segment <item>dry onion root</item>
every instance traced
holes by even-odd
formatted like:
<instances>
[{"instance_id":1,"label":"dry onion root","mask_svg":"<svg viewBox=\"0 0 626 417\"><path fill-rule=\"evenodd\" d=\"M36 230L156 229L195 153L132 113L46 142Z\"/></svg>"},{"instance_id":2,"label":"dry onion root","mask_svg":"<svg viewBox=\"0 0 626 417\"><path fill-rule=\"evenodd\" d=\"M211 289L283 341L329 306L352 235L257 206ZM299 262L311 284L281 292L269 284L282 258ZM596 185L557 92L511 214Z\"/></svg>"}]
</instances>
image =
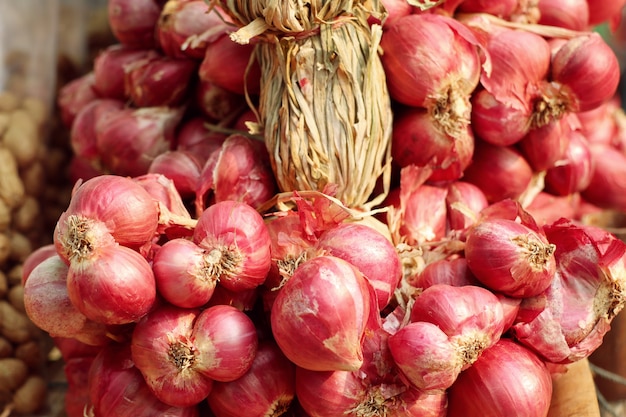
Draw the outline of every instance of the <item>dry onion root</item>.
<instances>
[{"instance_id":1,"label":"dry onion root","mask_svg":"<svg viewBox=\"0 0 626 417\"><path fill-rule=\"evenodd\" d=\"M209 3L222 7L241 29L230 36L239 43L257 42L256 57L261 67L261 90L259 100L260 123L253 129L263 133L278 184L283 191L300 190L334 191L336 197L348 206L357 207L374 204L381 199L369 201L380 177L384 184L384 192L388 189L390 178L390 139L392 118L390 101L378 49L382 34L381 26L368 24L369 16L383 16L383 10L377 2L313 1L307 8L308 14L296 9L301 3L266 1L254 3L230 0L216 0Z\"/></svg>"}]
</instances>

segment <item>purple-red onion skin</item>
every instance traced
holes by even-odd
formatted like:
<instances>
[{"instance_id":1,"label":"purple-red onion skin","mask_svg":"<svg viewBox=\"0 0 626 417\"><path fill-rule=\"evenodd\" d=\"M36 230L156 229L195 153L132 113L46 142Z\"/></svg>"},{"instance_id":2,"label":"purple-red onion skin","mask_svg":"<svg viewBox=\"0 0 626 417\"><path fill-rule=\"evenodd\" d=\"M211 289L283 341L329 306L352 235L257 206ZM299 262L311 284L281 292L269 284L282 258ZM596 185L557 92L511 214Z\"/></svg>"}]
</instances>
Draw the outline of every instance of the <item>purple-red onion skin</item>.
<instances>
[{"instance_id":1,"label":"purple-red onion skin","mask_svg":"<svg viewBox=\"0 0 626 417\"><path fill-rule=\"evenodd\" d=\"M158 292L169 302L179 307L186 308L192 308L201 307L209 301L217 284L215 277L205 276L204 265L204 251L194 243L187 239L178 238L167 241L155 254L152 267L154 272Z\"/></svg>"},{"instance_id":2,"label":"purple-red onion skin","mask_svg":"<svg viewBox=\"0 0 626 417\"><path fill-rule=\"evenodd\" d=\"M180 417L199 417L198 410L195 406L182 408L168 405L160 401L149 388L141 374L134 365L128 343L112 343L100 351L93 360L88 375L89 398L96 416L143 417L163 416Z\"/></svg>"},{"instance_id":3,"label":"purple-red onion skin","mask_svg":"<svg viewBox=\"0 0 626 417\"><path fill-rule=\"evenodd\" d=\"M511 147L507 147L492 145L482 141L478 141L475 151L472 164L465 170L463 180L478 186L484 193L490 203L509 198L518 199L530 185L533 177L533 171L531 167L519 151Z\"/></svg>"},{"instance_id":4,"label":"purple-red onion skin","mask_svg":"<svg viewBox=\"0 0 626 417\"><path fill-rule=\"evenodd\" d=\"M147 48L154 48L156 45L156 37L155 35L156 25L161 12L161 8L157 0L109 0L107 6L109 24L113 33L117 40L126 45Z\"/></svg>"},{"instance_id":5,"label":"purple-red onion skin","mask_svg":"<svg viewBox=\"0 0 626 417\"><path fill-rule=\"evenodd\" d=\"M553 80L563 85L565 94L569 94L569 98L571 102L571 108L575 111L586 111L597 107L614 97L617 89L620 77L619 63L614 52L598 33L592 32L572 38L559 48L552 58L551 75Z\"/></svg>"},{"instance_id":6,"label":"purple-red onion skin","mask_svg":"<svg viewBox=\"0 0 626 417\"><path fill-rule=\"evenodd\" d=\"M624 307L622 292L625 284L626 256L626 244L604 230L588 226L581 226L568 219L563 218L545 227L546 235L556 246L557 270L553 284L541 295L523 300L517 320L513 327L513 333L516 339L552 363L569 363L588 357L602 342L602 338L610 328L613 319Z\"/></svg>"},{"instance_id":7,"label":"purple-red onion skin","mask_svg":"<svg viewBox=\"0 0 626 417\"><path fill-rule=\"evenodd\" d=\"M455 286L444 284L436 284L425 289L416 299L411 311L410 317L412 322L427 322L435 324L447 335L452 338L467 335L475 336L480 333L480 341L483 346L489 346L495 343L502 335L504 323L504 313L500 302L497 296L485 288L473 285Z\"/></svg>"},{"instance_id":8,"label":"purple-red onion skin","mask_svg":"<svg viewBox=\"0 0 626 417\"><path fill-rule=\"evenodd\" d=\"M134 248L138 248L145 244L155 236L159 218L158 206L156 202L148 192L130 178L113 175L101 175L84 182L75 188L67 209L57 222L54 238L59 253L63 258L68 249L63 238L68 238L73 231L72 225L67 223L67 217L73 215L87 218L102 223L118 244Z\"/></svg>"},{"instance_id":9,"label":"purple-red onion skin","mask_svg":"<svg viewBox=\"0 0 626 417\"><path fill-rule=\"evenodd\" d=\"M239 260L231 267L223 268L218 277L222 286L232 291L247 290L258 287L265 281L271 265L270 240L269 233L260 214L248 204L231 200L227 200L213 204L203 211L199 218L193 234L193 240L197 245L206 250L218 249L226 256L234 256Z\"/></svg>"},{"instance_id":10,"label":"purple-red onion skin","mask_svg":"<svg viewBox=\"0 0 626 417\"><path fill-rule=\"evenodd\" d=\"M299 404L306 414L296 413L296 417L340 417L362 413L375 413L374 415L393 417L446 417L446 392L432 392L427 393L411 388L407 388L403 383L398 381L387 383L376 384L365 378L357 372L341 371L312 371L297 367L296 372L296 392ZM376 404L372 404L372 398L382 398L386 400Z\"/></svg>"},{"instance_id":11,"label":"purple-red onion skin","mask_svg":"<svg viewBox=\"0 0 626 417\"><path fill-rule=\"evenodd\" d=\"M246 314L235 307L230 305L214 305L202 311L195 320L192 337L198 350L197 361L195 365L198 372L215 381L227 382L236 380L245 374L251 367L258 348L258 340L257 331L253 322Z\"/></svg>"},{"instance_id":12,"label":"purple-red onion skin","mask_svg":"<svg viewBox=\"0 0 626 417\"><path fill-rule=\"evenodd\" d=\"M465 249L465 255L469 269L479 281L492 290L500 292L513 297L528 297L537 295L546 290L551 284L556 268L556 262L554 256L554 246L549 243L544 235L512 220L495 218L483 220L474 226L468 233Z\"/></svg>"},{"instance_id":13,"label":"purple-red onion skin","mask_svg":"<svg viewBox=\"0 0 626 417\"><path fill-rule=\"evenodd\" d=\"M396 365L413 387L423 391L432 391L445 390L453 384L464 366L454 344L447 335L435 324L422 321L415 321L406 325L389 337L389 349Z\"/></svg>"},{"instance_id":14,"label":"purple-red onion skin","mask_svg":"<svg viewBox=\"0 0 626 417\"><path fill-rule=\"evenodd\" d=\"M241 45L235 42L228 37L224 35L207 45L198 73L201 80L213 83L227 90L237 94L243 95L247 93L252 94L258 94L260 90L261 69L257 60L252 63L249 70L247 68L255 48L254 44ZM224 63L228 63L228 70L224 71Z\"/></svg>"},{"instance_id":15,"label":"purple-red onion skin","mask_svg":"<svg viewBox=\"0 0 626 417\"><path fill-rule=\"evenodd\" d=\"M152 311L136 324L132 333L131 344L132 359L135 365L140 371L148 385L157 398L170 405L178 407L189 407L194 406L205 400L212 388L213 380L207 377L198 371L195 366L197 351L192 336L194 323L200 311L196 309L183 309L165 304ZM193 359L187 357L188 353L192 355Z\"/></svg>"},{"instance_id":16,"label":"purple-red onion skin","mask_svg":"<svg viewBox=\"0 0 626 417\"><path fill-rule=\"evenodd\" d=\"M610 146L599 144L591 144L590 149L592 157L595 163L590 183L586 189L582 191L582 195L585 200L597 206L605 209L626 210L626 155L618 150Z\"/></svg>"},{"instance_id":17,"label":"purple-red onion skin","mask_svg":"<svg viewBox=\"0 0 626 417\"><path fill-rule=\"evenodd\" d=\"M480 59L473 34L463 25L451 18L445 16L432 14L411 14L397 19L386 31L381 41L381 46L384 52L381 58L386 72L390 95L396 100L406 105L427 108L432 105L433 98L443 94L449 88L461 95L471 93L478 83L480 72ZM463 81L455 85L455 79Z\"/></svg>"},{"instance_id":18,"label":"purple-red onion skin","mask_svg":"<svg viewBox=\"0 0 626 417\"><path fill-rule=\"evenodd\" d=\"M295 365L284 356L276 344L270 341L260 343L255 357L249 370L242 377L230 382L215 382L207 401L215 417L241 417L242 410L246 410L246 415L259 417L272 415L272 411L279 413L287 409L295 397Z\"/></svg>"},{"instance_id":19,"label":"purple-red onion skin","mask_svg":"<svg viewBox=\"0 0 626 417\"><path fill-rule=\"evenodd\" d=\"M87 327L89 319L78 310L70 300L67 287L68 266L57 254L44 260L35 267L29 275L29 278L24 286L24 304L26 313L31 321L39 328L43 330L53 337L75 338ZM101 325L101 340L105 340L105 326Z\"/></svg>"},{"instance_id":20,"label":"purple-red onion skin","mask_svg":"<svg viewBox=\"0 0 626 417\"><path fill-rule=\"evenodd\" d=\"M73 260L70 264L67 280L69 298L79 311L95 322L111 325L136 322L148 313L156 301L156 284L151 266L145 258L137 252L127 247L119 245L109 245L97 249L90 258Z\"/></svg>"},{"instance_id":21,"label":"purple-red onion skin","mask_svg":"<svg viewBox=\"0 0 626 417\"><path fill-rule=\"evenodd\" d=\"M273 304L270 315L272 332L277 343L285 355L298 366L315 371L356 370L363 365L363 356L361 343L371 311L374 293L362 273L346 261L332 256L319 256L301 264L280 291Z\"/></svg>"},{"instance_id":22,"label":"purple-red onion skin","mask_svg":"<svg viewBox=\"0 0 626 417\"><path fill-rule=\"evenodd\" d=\"M381 311L391 299L402 275L401 262L395 247L385 236L368 226L356 223L343 223L324 232L320 237L316 245L317 249L329 255L338 257L347 261L361 271L373 287L377 297L378 306Z\"/></svg>"},{"instance_id":23,"label":"purple-red onion skin","mask_svg":"<svg viewBox=\"0 0 626 417\"><path fill-rule=\"evenodd\" d=\"M595 163L602 163L602 161L596 161L592 156L590 148L587 140L580 132L572 132L570 135L569 144L562 159L558 164L547 170L545 180L545 190L559 196L567 196L585 190L589 185L591 181Z\"/></svg>"},{"instance_id":24,"label":"purple-red onion skin","mask_svg":"<svg viewBox=\"0 0 626 417\"><path fill-rule=\"evenodd\" d=\"M522 346L508 339L501 339L497 344L485 350L476 362L469 368L461 373L448 392L448 417L499 417L506 416L527 417L545 417L550 407L552 391L552 382L549 370L537 356Z\"/></svg>"}]
</instances>

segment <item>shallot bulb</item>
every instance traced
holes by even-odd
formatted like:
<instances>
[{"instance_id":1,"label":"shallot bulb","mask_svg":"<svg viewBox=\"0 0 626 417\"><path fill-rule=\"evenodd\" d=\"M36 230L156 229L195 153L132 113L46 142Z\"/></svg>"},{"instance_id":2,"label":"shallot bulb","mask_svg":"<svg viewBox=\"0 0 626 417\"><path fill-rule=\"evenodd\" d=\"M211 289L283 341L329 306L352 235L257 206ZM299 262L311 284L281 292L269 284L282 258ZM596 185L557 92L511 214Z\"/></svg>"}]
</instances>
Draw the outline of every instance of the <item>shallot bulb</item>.
<instances>
[{"instance_id":1,"label":"shallot bulb","mask_svg":"<svg viewBox=\"0 0 626 417\"><path fill-rule=\"evenodd\" d=\"M446 207L448 226L450 230L464 231L476 222L479 213L488 206L488 202L484 192L477 186L465 181L453 181L447 186L448 191L446 198Z\"/></svg>"},{"instance_id":2,"label":"shallot bulb","mask_svg":"<svg viewBox=\"0 0 626 417\"><path fill-rule=\"evenodd\" d=\"M97 126L97 144L100 156L105 167L111 172L117 175L138 176L147 173L152 162L157 156L172 148L176 128L183 117L183 108L161 107L128 108L110 113L107 117L100 120Z\"/></svg>"},{"instance_id":3,"label":"shallot bulb","mask_svg":"<svg viewBox=\"0 0 626 417\"><path fill-rule=\"evenodd\" d=\"M164 152L156 156L149 166L148 173L156 173L161 174L172 180L178 193L184 198L189 198L194 196L201 172L202 167L205 161L201 159L192 152L183 150L173 150Z\"/></svg>"},{"instance_id":4,"label":"shallot bulb","mask_svg":"<svg viewBox=\"0 0 626 417\"><path fill-rule=\"evenodd\" d=\"M147 48L154 48L156 44L155 31L157 22L161 12L161 8L157 0L109 0L107 4L108 17L108 21L114 36L122 43L126 45Z\"/></svg>"},{"instance_id":5,"label":"shallot bulb","mask_svg":"<svg viewBox=\"0 0 626 417\"><path fill-rule=\"evenodd\" d=\"M546 416L550 407L552 392L552 382L550 372L544 363L532 352L511 340L502 338L493 346L485 350L475 363L469 368L461 373L448 392L448 417L494 417L514 415L520 417L535 417Z\"/></svg>"},{"instance_id":6,"label":"shallot bulb","mask_svg":"<svg viewBox=\"0 0 626 417\"><path fill-rule=\"evenodd\" d=\"M518 150L510 146L498 146L479 140L476 144L473 161L464 172L463 180L473 184L481 189L490 203L510 198L515 199L520 198L531 185L533 178L533 170L529 163Z\"/></svg>"},{"instance_id":7,"label":"shallot bulb","mask_svg":"<svg viewBox=\"0 0 626 417\"><path fill-rule=\"evenodd\" d=\"M242 377L230 382L215 382L207 401L215 417L240 417L243 409L247 416L252 417L278 416L283 415L288 409L295 397L295 365L286 358L274 342L266 341L260 343L255 357L249 370Z\"/></svg>"},{"instance_id":8,"label":"shallot bulb","mask_svg":"<svg viewBox=\"0 0 626 417\"><path fill-rule=\"evenodd\" d=\"M209 301L214 291L218 281L211 269L211 259L207 260L210 252L204 250L189 240L180 238L167 241L157 252L153 261L153 268L158 292L169 302L178 307L189 308L201 307Z\"/></svg>"},{"instance_id":9,"label":"shallot bulb","mask_svg":"<svg viewBox=\"0 0 626 417\"><path fill-rule=\"evenodd\" d=\"M341 371L313 371L302 368L296 368L296 392L298 400L309 417L376 416L401 417L446 417L447 394L443 392L422 392L416 389L407 387L401 383L374 383L357 372Z\"/></svg>"},{"instance_id":10,"label":"shallot bulb","mask_svg":"<svg viewBox=\"0 0 626 417\"><path fill-rule=\"evenodd\" d=\"M599 207L607 209L626 210L626 154L611 146L599 144L590 144L591 157L595 162L590 181L587 187L582 191L582 195L585 200Z\"/></svg>"},{"instance_id":11,"label":"shallot bulb","mask_svg":"<svg viewBox=\"0 0 626 417\"><path fill-rule=\"evenodd\" d=\"M193 100L194 103L199 110L203 114L210 120L220 122L230 120L245 108L246 104L244 95L238 94L230 91L211 82L204 80L199 80Z\"/></svg>"},{"instance_id":12,"label":"shallot bulb","mask_svg":"<svg viewBox=\"0 0 626 417\"><path fill-rule=\"evenodd\" d=\"M417 288L425 289L437 284L445 284L453 286L476 285L480 285L467 266L467 262L465 257L457 256L434 261L427 264L419 274L409 279L411 285Z\"/></svg>"},{"instance_id":13,"label":"shallot bulb","mask_svg":"<svg viewBox=\"0 0 626 417\"><path fill-rule=\"evenodd\" d=\"M567 116L550 122L549 123L531 130L518 143L518 148L524 156L531 167L537 172L546 170L555 166L563 157L567 149L573 130Z\"/></svg>"},{"instance_id":14,"label":"shallot bulb","mask_svg":"<svg viewBox=\"0 0 626 417\"><path fill-rule=\"evenodd\" d=\"M547 170L545 179L546 191L550 192L554 194L564 196L585 190L589 185L591 181L595 163L603 163L593 159L587 139L578 131L573 131L569 137L569 144L562 159L553 167Z\"/></svg>"},{"instance_id":15,"label":"shallot bulb","mask_svg":"<svg viewBox=\"0 0 626 417\"><path fill-rule=\"evenodd\" d=\"M589 25L597 25L606 22L610 22L612 23L619 20L621 16L621 12L626 2L625 0L596 0L594 1L588 1L589 9Z\"/></svg>"},{"instance_id":16,"label":"shallot bulb","mask_svg":"<svg viewBox=\"0 0 626 417\"><path fill-rule=\"evenodd\" d=\"M551 76L553 81L560 84L561 94L565 95L569 108L575 111L585 111L590 110L613 98L617 89L620 76L619 62L614 52L598 33L591 32L573 38L569 40L557 50L551 61Z\"/></svg>"},{"instance_id":17,"label":"shallot bulb","mask_svg":"<svg viewBox=\"0 0 626 417\"><path fill-rule=\"evenodd\" d=\"M472 126L476 135L485 141L495 145L504 146L512 145L520 140L533 128L541 126L551 120L560 118L562 114L559 104L545 99L540 87L547 79L551 55L550 45L544 38L531 32L499 28L490 30L486 48L490 58L491 71L482 71L480 82L483 88L472 100Z\"/></svg>"},{"instance_id":18,"label":"shallot bulb","mask_svg":"<svg viewBox=\"0 0 626 417\"><path fill-rule=\"evenodd\" d=\"M391 97L406 105L425 108L440 128L450 136L455 137L464 132L469 122L471 110L469 96L478 84L481 71L481 63L477 47L478 42L471 31L454 19L442 15L425 13L399 17L386 31L381 41L381 46L385 53L381 57L386 73Z\"/></svg>"},{"instance_id":19,"label":"shallot bulb","mask_svg":"<svg viewBox=\"0 0 626 417\"><path fill-rule=\"evenodd\" d=\"M166 55L178 58L191 58L200 61L204 56L207 45L226 33L229 28L227 15L220 12L220 8L216 7L210 10L206 2L202 0L166 0L158 20L156 30L156 35L160 46Z\"/></svg>"},{"instance_id":20,"label":"shallot bulb","mask_svg":"<svg viewBox=\"0 0 626 417\"><path fill-rule=\"evenodd\" d=\"M54 243L61 258L68 262L94 256L100 247L115 243L137 249L155 238L159 219L158 204L145 189L130 178L112 175L101 175L84 182L75 188L67 209L58 219L54 234Z\"/></svg>"},{"instance_id":21,"label":"shallot bulb","mask_svg":"<svg viewBox=\"0 0 626 417\"><path fill-rule=\"evenodd\" d=\"M198 404L207 398L215 380L224 381L233 381L244 375L250 368L257 351L258 339L253 322L242 312L231 306L222 305L212 307L202 311L195 309L181 309L167 304L157 308L136 324L132 335L131 344L132 359L156 397L167 404L179 407L188 407Z\"/></svg>"},{"instance_id":22,"label":"shallot bulb","mask_svg":"<svg viewBox=\"0 0 626 417\"><path fill-rule=\"evenodd\" d=\"M531 228L514 220L495 218L489 218L481 221L472 227L468 232L465 248L465 255L468 267L477 279L490 289L515 297L526 297L535 296L546 290L552 282L556 268L554 253L556 248L554 244L550 243L542 232Z\"/></svg>"},{"instance_id":23,"label":"shallot bulb","mask_svg":"<svg viewBox=\"0 0 626 417\"><path fill-rule=\"evenodd\" d=\"M196 116L186 120L182 121L178 128L175 141L177 150L193 152L196 157L201 160L206 161L214 151L219 150L227 137L227 134L219 133L207 129L205 125L206 121L203 117Z\"/></svg>"},{"instance_id":24,"label":"shallot bulb","mask_svg":"<svg viewBox=\"0 0 626 417\"><path fill-rule=\"evenodd\" d=\"M148 417L157 415L171 417L199 417L198 409L194 407L179 407L165 404L156 397L147 384L131 358L131 350L128 343L120 344L116 343L103 348L93 360L89 369L87 383L91 407L83 411L90 411L97 416Z\"/></svg>"},{"instance_id":25,"label":"shallot bulb","mask_svg":"<svg viewBox=\"0 0 626 417\"><path fill-rule=\"evenodd\" d=\"M261 69L257 60L251 61L255 47L254 43L246 44L239 44L232 40L229 36L223 35L210 43L206 46L205 53L199 68L198 73L201 80L213 83L231 92L242 95L247 93L252 94L258 94L260 90ZM229 67L228 71L224 71L224 62L228 62Z\"/></svg>"},{"instance_id":26,"label":"shallot bulb","mask_svg":"<svg viewBox=\"0 0 626 417\"><path fill-rule=\"evenodd\" d=\"M271 261L269 233L260 214L247 204L230 200L226 200L211 205L201 214L193 234L193 242L205 251L205 267L214 279L218 279L221 285L232 291L247 290L258 287L265 281L270 268Z\"/></svg>"},{"instance_id":27,"label":"shallot bulb","mask_svg":"<svg viewBox=\"0 0 626 417\"><path fill-rule=\"evenodd\" d=\"M67 287L69 298L74 306L82 313L93 321L109 325L124 324L136 322L150 311L156 300L156 285L154 276L151 266L145 258L135 250L114 243L96 248L89 257L71 259L67 279Z\"/></svg>"},{"instance_id":28,"label":"shallot bulb","mask_svg":"<svg viewBox=\"0 0 626 417\"><path fill-rule=\"evenodd\" d=\"M95 75L92 71L83 75L68 82L59 89L57 101L60 111L60 116L63 123L66 127L71 128L75 118L80 111L89 103L99 98L94 89Z\"/></svg>"},{"instance_id":29,"label":"shallot bulb","mask_svg":"<svg viewBox=\"0 0 626 417\"><path fill-rule=\"evenodd\" d=\"M70 144L75 157L85 160L95 168L101 168L102 162L97 140L98 128L100 121L109 117L109 114L113 114L123 109L125 105L123 101L111 99L102 99L98 98L89 102L77 112L70 129Z\"/></svg>"},{"instance_id":30,"label":"shallot bulb","mask_svg":"<svg viewBox=\"0 0 626 417\"><path fill-rule=\"evenodd\" d=\"M389 347L396 364L411 384L420 390L445 390L453 384L460 372L473 364L484 350L493 345L498 341L504 329L504 309L498 298L490 291L481 287L470 285L457 287L444 284L436 284L425 289L416 299L410 313L411 323L403 327L389 338Z\"/></svg>"},{"instance_id":31,"label":"shallot bulb","mask_svg":"<svg viewBox=\"0 0 626 417\"><path fill-rule=\"evenodd\" d=\"M616 314L624 308L625 292L626 244L604 231L590 226L580 226L567 219L562 219L544 228L548 239L556 245L556 272L552 285L542 294L523 300L516 322L513 326L513 333L516 340L533 350L540 356L553 363L569 363L588 357L602 342L602 338L610 328L610 324Z\"/></svg>"},{"instance_id":32,"label":"shallot bulb","mask_svg":"<svg viewBox=\"0 0 626 417\"><path fill-rule=\"evenodd\" d=\"M274 195L276 190L276 183L270 163L269 155L263 143L239 134L234 134L226 138L219 151L215 152L204 164L198 182L196 190L196 210L201 211L205 206L209 193L215 202L234 200L243 202L256 208Z\"/></svg>"},{"instance_id":33,"label":"shallot bulb","mask_svg":"<svg viewBox=\"0 0 626 417\"><path fill-rule=\"evenodd\" d=\"M392 155L395 162L401 167L412 164L432 167L434 171L433 175L439 175L438 180L452 180L457 179L470 162L473 151L474 137L469 125L452 135L442 130L435 119L425 109L417 107L410 107L396 113L392 137ZM448 172L449 176L445 176L447 169L452 170L456 164L461 166L454 172ZM466 158L466 154L470 155Z\"/></svg>"},{"instance_id":34,"label":"shallot bulb","mask_svg":"<svg viewBox=\"0 0 626 417\"><path fill-rule=\"evenodd\" d=\"M94 81L94 89L99 96L103 98L117 99L123 101L127 99L125 86L126 66L142 60L155 54L154 50L147 48L140 48L119 44L114 44L106 48L96 56L93 63Z\"/></svg>"},{"instance_id":35,"label":"shallot bulb","mask_svg":"<svg viewBox=\"0 0 626 417\"><path fill-rule=\"evenodd\" d=\"M538 5L541 16L538 23L543 25L556 26L578 31L586 31L589 27L589 5L587 0L539 0Z\"/></svg>"},{"instance_id":36,"label":"shallot bulb","mask_svg":"<svg viewBox=\"0 0 626 417\"><path fill-rule=\"evenodd\" d=\"M105 326L91 321L76 308L69 299L67 284L68 267L57 254L44 260L29 273L24 289L24 304L26 313L31 321L39 328L43 330L53 337L75 338L91 345L104 345L107 340Z\"/></svg>"},{"instance_id":37,"label":"shallot bulb","mask_svg":"<svg viewBox=\"0 0 626 417\"><path fill-rule=\"evenodd\" d=\"M326 231L320 235L315 247L316 252L338 257L347 261L358 269L371 284L376 294L379 309L383 310L391 299L402 275L401 261L392 243L383 235L372 228L363 224L353 223L343 223Z\"/></svg>"},{"instance_id":38,"label":"shallot bulb","mask_svg":"<svg viewBox=\"0 0 626 417\"><path fill-rule=\"evenodd\" d=\"M334 256L319 256L302 263L278 293L271 310L271 329L277 343L286 356L297 365L310 370L327 371L340 370L353 371L359 369L363 363L363 356L361 343L372 310L376 307L373 291L363 274L348 262Z\"/></svg>"},{"instance_id":39,"label":"shallot bulb","mask_svg":"<svg viewBox=\"0 0 626 417\"><path fill-rule=\"evenodd\" d=\"M189 95L190 89L194 85L198 64L190 59L174 58L155 53L154 55L134 62L125 66L125 88L126 94L137 107L178 106L183 104Z\"/></svg>"}]
</instances>

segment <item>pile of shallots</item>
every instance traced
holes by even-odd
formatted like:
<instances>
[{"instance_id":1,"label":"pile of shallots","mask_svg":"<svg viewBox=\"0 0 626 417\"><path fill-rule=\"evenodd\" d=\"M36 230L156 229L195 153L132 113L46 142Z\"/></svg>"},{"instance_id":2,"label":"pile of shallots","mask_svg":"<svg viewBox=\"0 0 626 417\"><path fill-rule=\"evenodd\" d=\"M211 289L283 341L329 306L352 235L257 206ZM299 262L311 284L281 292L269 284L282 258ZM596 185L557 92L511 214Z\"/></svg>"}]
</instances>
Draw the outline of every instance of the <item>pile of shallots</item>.
<instances>
[{"instance_id":1,"label":"pile of shallots","mask_svg":"<svg viewBox=\"0 0 626 417\"><path fill-rule=\"evenodd\" d=\"M605 230L582 223L583 215L607 209L625 211L626 146L623 137L624 114L616 95L620 75L619 62L607 42L591 29L602 23L617 27L625 1L498 0L384 1L387 18L372 17L371 24L382 24L381 56L394 109L392 141L394 183L383 204L368 212L348 206L334 196L332 183L324 191L276 189L270 154L256 132L249 132L260 88L253 43L239 46L227 36L236 29L225 15L202 0L109 0L110 25L120 43L104 49L94 62L93 71L67 85L58 96L75 155L71 172L75 186L67 208L58 219L51 244L33 253L23 274L25 309L34 323L53 337L64 358L68 385L67 416L295 416L546 417L550 405L553 380L596 350L626 300L626 244Z\"/></svg>"}]
</instances>

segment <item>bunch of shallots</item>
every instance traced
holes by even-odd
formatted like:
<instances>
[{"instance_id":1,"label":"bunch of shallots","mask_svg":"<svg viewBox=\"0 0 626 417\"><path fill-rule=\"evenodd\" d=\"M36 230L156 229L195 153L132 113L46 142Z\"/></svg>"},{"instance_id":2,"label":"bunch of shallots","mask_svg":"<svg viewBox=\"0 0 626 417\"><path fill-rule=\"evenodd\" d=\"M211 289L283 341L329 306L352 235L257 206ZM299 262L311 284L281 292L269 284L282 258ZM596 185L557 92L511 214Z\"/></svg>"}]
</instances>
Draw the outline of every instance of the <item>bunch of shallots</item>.
<instances>
[{"instance_id":1,"label":"bunch of shallots","mask_svg":"<svg viewBox=\"0 0 626 417\"><path fill-rule=\"evenodd\" d=\"M597 349L626 298L626 244L605 230L584 224L584 215L608 208L626 210L625 187L615 173L624 169L623 113L615 96L620 73L617 57L593 26L616 21L625 1L526 1L311 1L297 11L293 2L169 0L109 0L110 24L120 43L102 51L92 71L64 89L58 99L71 130L77 180L69 204L56 223L54 242L24 275L25 308L34 323L54 337L66 362L68 415L241 416L321 416L546 417L550 405L554 379Z\"/></svg>"}]
</instances>

